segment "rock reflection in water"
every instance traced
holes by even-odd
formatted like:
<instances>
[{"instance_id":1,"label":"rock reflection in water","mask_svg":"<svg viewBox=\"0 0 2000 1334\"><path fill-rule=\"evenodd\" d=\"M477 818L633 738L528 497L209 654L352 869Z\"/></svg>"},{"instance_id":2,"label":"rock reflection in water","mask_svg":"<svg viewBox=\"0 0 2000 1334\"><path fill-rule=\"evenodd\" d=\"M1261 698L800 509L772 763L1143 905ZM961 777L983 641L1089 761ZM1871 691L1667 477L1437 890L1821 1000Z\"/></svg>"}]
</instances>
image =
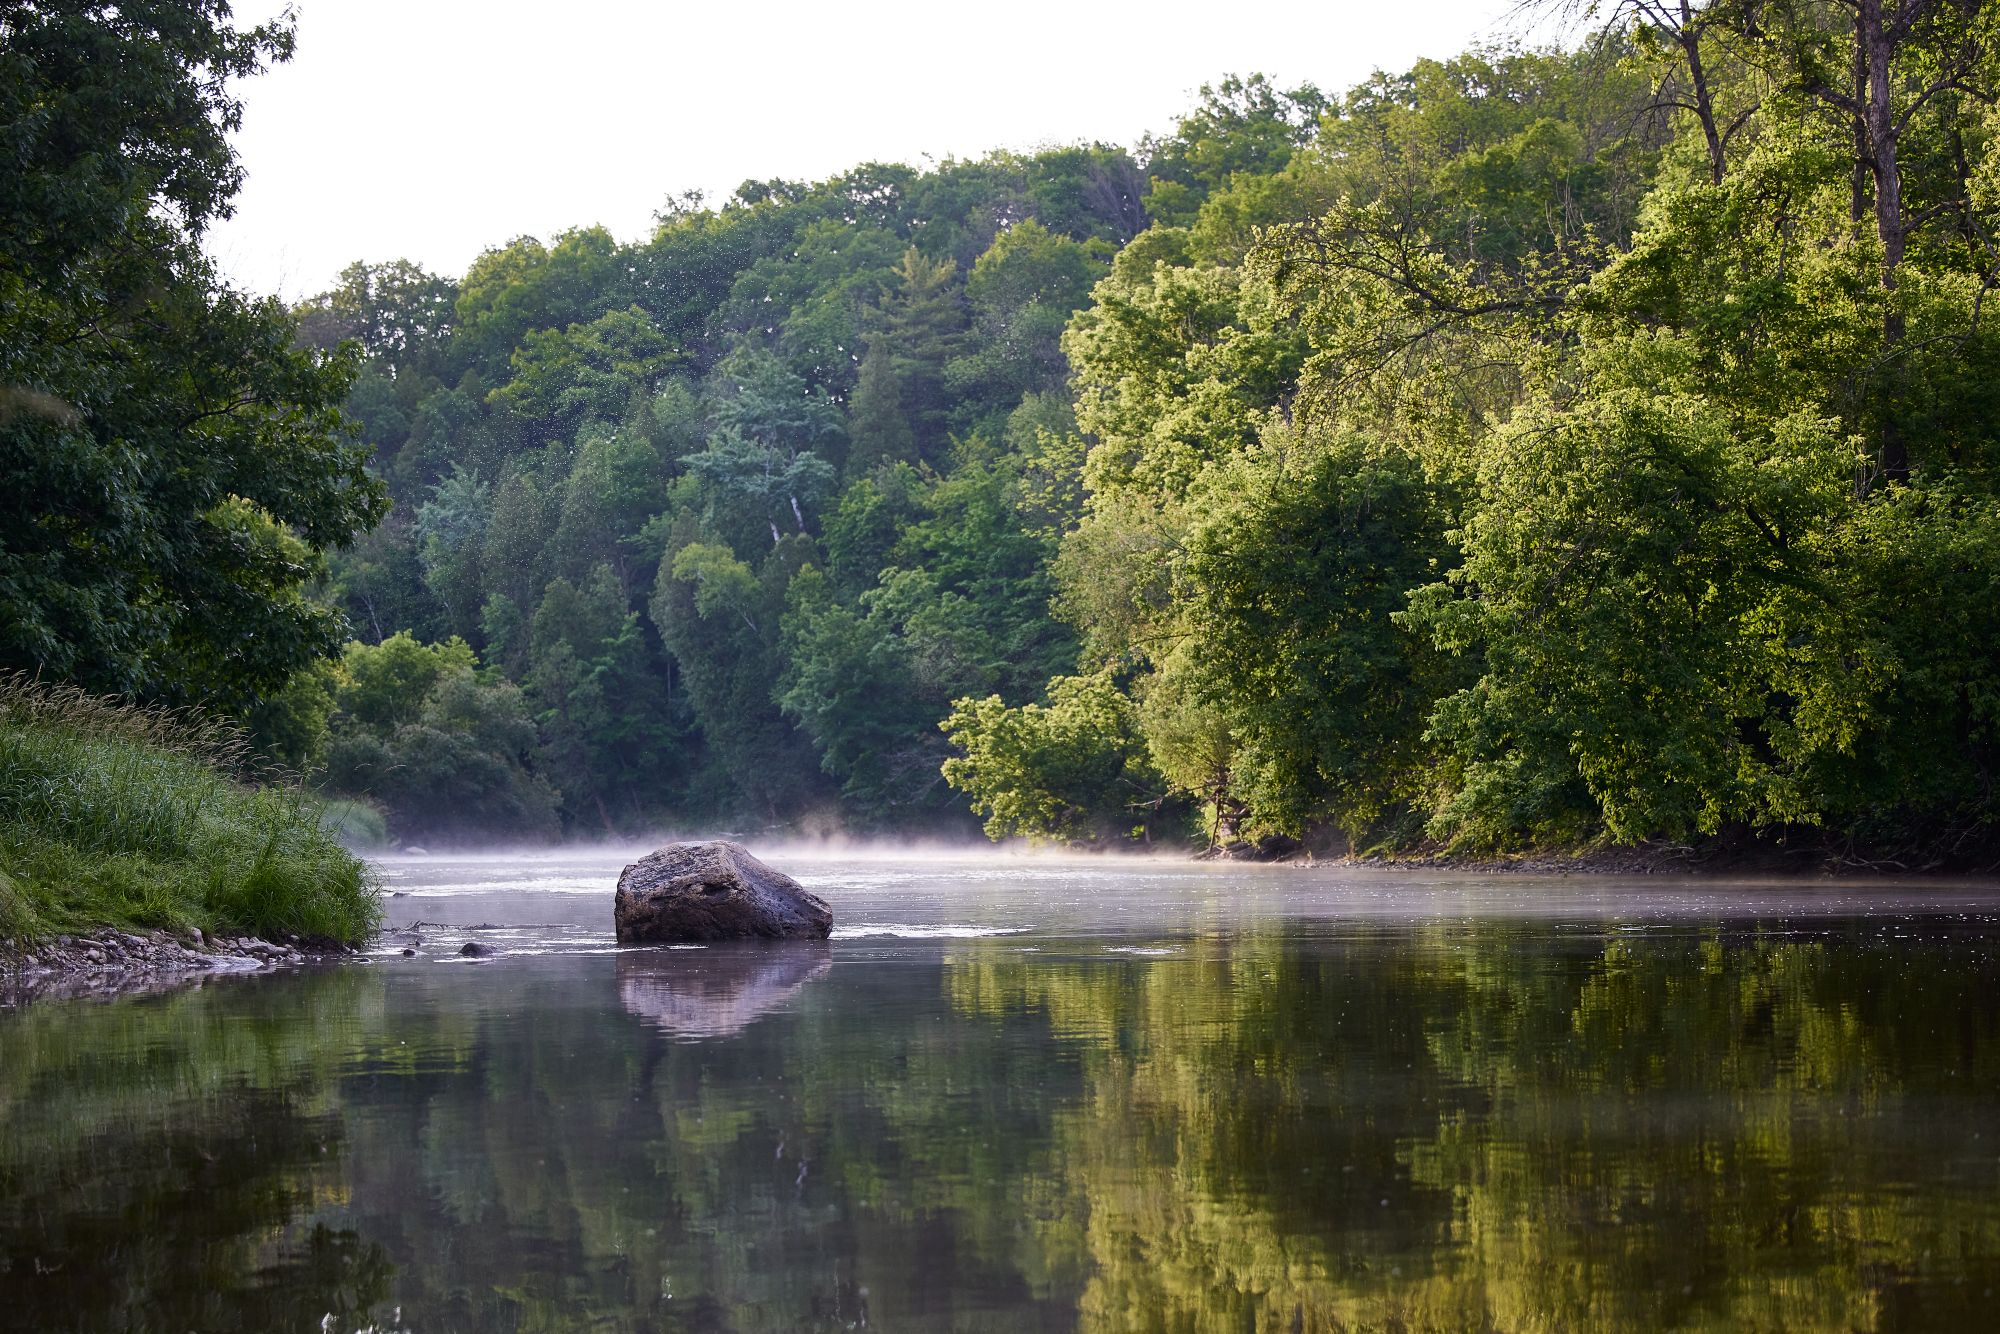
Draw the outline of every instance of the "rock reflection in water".
<instances>
[{"instance_id":1,"label":"rock reflection in water","mask_svg":"<svg viewBox=\"0 0 2000 1334\"><path fill-rule=\"evenodd\" d=\"M822 942L759 942L698 949L639 949L622 952L617 959L618 991L625 1011L682 1040L699 1040L733 1036L763 1016L785 1007L806 985L831 969L831 949Z\"/></svg>"}]
</instances>

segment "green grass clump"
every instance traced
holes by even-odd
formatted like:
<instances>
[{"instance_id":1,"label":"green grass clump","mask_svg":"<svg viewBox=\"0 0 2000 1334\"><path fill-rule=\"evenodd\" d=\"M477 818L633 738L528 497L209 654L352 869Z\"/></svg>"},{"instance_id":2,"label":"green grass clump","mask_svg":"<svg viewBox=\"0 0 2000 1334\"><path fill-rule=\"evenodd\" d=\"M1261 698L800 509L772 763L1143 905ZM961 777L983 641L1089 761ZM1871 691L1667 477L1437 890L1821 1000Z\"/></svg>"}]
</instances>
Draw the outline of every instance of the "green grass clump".
<instances>
[{"instance_id":1,"label":"green grass clump","mask_svg":"<svg viewBox=\"0 0 2000 1334\"><path fill-rule=\"evenodd\" d=\"M215 722L103 700L66 687L44 687L19 676L0 679L0 935L17 941L103 926L199 929L234 934L321 936L352 944L367 938L379 921L379 896L369 871L322 822L322 805L291 782L248 783L235 777L244 757L240 733Z\"/></svg>"}]
</instances>

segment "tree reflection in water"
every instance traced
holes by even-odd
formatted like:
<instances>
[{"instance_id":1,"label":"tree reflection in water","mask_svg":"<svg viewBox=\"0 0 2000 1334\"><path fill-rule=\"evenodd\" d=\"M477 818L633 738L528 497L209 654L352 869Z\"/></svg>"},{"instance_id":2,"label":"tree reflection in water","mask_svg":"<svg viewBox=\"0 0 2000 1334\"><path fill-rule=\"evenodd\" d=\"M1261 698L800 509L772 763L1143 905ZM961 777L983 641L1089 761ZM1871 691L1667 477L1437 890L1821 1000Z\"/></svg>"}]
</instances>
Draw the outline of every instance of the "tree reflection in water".
<instances>
[{"instance_id":1,"label":"tree reflection in water","mask_svg":"<svg viewBox=\"0 0 2000 1334\"><path fill-rule=\"evenodd\" d=\"M351 1329L400 1308L410 1329L878 1328L1415 1329L1889 1328L1979 1325L2000 1286L2000 976L1976 935L1898 941L1859 927L1804 936L1726 928L1634 936L1485 923L1316 938L1253 931L1179 940L1161 957L1110 954L1101 940L945 942L905 948L518 958L484 968L350 969L140 1001L48 1004L0 1020L0 1245L9 1304L0 1325L76 1329L313 1329L328 1311Z\"/></svg>"}]
</instances>

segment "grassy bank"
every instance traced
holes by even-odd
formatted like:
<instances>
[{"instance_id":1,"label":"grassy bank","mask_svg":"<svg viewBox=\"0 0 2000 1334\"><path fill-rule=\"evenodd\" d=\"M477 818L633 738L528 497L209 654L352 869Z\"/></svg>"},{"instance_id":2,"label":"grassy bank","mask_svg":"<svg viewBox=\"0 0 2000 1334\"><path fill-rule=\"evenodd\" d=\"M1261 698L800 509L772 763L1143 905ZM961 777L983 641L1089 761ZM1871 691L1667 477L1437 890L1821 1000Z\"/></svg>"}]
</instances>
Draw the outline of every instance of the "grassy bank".
<instances>
[{"instance_id":1,"label":"grassy bank","mask_svg":"<svg viewBox=\"0 0 2000 1334\"><path fill-rule=\"evenodd\" d=\"M230 729L11 678L0 680L0 936L16 941L102 926L192 928L234 934L320 936L351 944L368 936L379 918L379 905L369 872L321 823L319 803L290 783L248 784L232 776L241 752L240 738Z\"/></svg>"}]
</instances>

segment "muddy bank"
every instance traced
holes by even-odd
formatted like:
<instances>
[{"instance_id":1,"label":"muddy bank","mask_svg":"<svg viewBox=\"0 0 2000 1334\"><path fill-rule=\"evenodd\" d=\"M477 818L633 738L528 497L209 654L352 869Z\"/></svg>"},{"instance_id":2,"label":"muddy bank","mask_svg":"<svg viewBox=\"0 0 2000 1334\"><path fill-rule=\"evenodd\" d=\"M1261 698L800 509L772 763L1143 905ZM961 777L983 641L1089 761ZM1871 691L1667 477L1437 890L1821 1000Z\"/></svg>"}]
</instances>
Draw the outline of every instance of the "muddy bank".
<instances>
[{"instance_id":1,"label":"muddy bank","mask_svg":"<svg viewBox=\"0 0 2000 1334\"><path fill-rule=\"evenodd\" d=\"M275 941L246 936L177 935L166 931L128 931L108 928L59 936L0 954L0 1006L14 1006L33 999L128 995L197 984L219 977L257 973L330 959L354 957L354 952L336 944L308 941Z\"/></svg>"}]
</instances>

